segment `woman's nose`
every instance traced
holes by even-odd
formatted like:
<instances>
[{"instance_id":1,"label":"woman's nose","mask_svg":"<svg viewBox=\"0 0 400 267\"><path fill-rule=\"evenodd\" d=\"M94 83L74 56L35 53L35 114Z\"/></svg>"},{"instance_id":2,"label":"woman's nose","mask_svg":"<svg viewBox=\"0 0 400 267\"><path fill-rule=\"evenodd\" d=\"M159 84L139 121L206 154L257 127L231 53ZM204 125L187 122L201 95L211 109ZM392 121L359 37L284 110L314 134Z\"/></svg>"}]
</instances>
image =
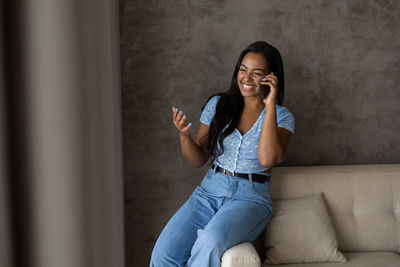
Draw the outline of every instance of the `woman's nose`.
<instances>
[{"instance_id":1,"label":"woman's nose","mask_svg":"<svg viewBox=\"0 0 400 267\"><path fill-rule=\"evenodd\" d=\"M245 75L245 80L247 81L251 81L252 80L252 76L248 74Z\"/></svg>"}]
</instances>

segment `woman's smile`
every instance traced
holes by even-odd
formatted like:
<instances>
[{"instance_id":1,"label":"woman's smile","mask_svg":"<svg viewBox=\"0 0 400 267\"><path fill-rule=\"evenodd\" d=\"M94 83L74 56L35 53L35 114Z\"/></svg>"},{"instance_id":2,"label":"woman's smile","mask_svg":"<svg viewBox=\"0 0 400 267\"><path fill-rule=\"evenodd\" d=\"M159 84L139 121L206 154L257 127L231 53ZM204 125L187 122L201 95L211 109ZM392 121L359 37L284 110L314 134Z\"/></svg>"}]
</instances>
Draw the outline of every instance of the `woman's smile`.
<instances>
[{"instance_id":1,"label":"woman's smile","mask_svg":"<svg viewBox=\"0 0 400 267\"><path fill-rule=\"evenodd\" d=\"M244 91L251 91L257 89L257 86L255 85L253 85L242 83L242 87Z\"/></svg>"}]
</instances>

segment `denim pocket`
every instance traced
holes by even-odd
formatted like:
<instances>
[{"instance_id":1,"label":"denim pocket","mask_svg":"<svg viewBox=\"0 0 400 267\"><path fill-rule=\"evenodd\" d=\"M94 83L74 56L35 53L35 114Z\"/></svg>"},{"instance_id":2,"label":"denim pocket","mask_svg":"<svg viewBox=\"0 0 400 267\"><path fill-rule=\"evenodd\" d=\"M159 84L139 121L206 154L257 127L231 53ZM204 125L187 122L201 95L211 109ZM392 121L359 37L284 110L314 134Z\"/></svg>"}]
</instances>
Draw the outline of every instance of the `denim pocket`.
<instances>
[{"instance_id":1,"label":"denim pocket","mask_svg":"<svg viewBox=\"0 0 400 267\"><path fill-rule=\"evenodd\" d=\"M270 185L268 181L267 181L263 183L255 182L254 181L251 185L252 190L257 194L263 197L263 198L270 197Z\"/></svg>"}]
</instances>

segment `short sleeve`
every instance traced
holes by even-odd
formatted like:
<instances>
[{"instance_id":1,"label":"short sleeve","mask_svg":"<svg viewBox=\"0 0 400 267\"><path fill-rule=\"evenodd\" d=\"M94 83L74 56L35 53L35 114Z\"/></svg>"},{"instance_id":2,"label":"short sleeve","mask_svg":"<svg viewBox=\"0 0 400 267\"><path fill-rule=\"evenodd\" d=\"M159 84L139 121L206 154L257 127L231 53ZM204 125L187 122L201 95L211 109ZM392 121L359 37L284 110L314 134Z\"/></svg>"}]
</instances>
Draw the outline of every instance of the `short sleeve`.
<instances>
[{"instance_id":1,"label":"short sleeve","mask_svg":"<svg viewBox=\"0 0 400 267\"><path fill-rule=\"evenodd\" d=\"M286 129L292 132L292 134L294 134L295 124L294 116L293 115L287 108L283 107L281 107L281 111L279 113L279 117L277 118L278 124L277 122L277 127L281 127Z\"/></svg>"},{"instance_id":2,"label":"short sleeve","mask_svg":"<svg viewBox=\"0 0 400 267\"><path fill-rule=\"evenodd\" d=\"M216 110L216 106L220 96L213 96L207 103L203 110L200 118L200 122L209 126L210 126L212 120L215 114Z\"/></svg>"}]
</instances>

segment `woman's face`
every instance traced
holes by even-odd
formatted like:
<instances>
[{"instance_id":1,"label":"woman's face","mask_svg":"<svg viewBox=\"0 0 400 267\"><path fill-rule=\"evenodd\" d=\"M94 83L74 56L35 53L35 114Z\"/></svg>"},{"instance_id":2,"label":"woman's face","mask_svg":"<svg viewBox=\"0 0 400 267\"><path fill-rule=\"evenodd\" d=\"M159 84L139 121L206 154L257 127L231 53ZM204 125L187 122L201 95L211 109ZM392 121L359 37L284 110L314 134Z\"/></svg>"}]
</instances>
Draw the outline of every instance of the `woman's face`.
<instances>
[{"instance_id":1,"label":"woman's face","mask_svg":"<svg viewBox=\"0 0 400 267\"><path fill-rule=\"evenodd\" d=\"M243 97L259 97L258 88L260 84L262 79L269 73L266 61L262 55L256 53L250 52L245 55L242 61L237 75L237 79L240 90Z\"/></svg>"}]
</instances>

